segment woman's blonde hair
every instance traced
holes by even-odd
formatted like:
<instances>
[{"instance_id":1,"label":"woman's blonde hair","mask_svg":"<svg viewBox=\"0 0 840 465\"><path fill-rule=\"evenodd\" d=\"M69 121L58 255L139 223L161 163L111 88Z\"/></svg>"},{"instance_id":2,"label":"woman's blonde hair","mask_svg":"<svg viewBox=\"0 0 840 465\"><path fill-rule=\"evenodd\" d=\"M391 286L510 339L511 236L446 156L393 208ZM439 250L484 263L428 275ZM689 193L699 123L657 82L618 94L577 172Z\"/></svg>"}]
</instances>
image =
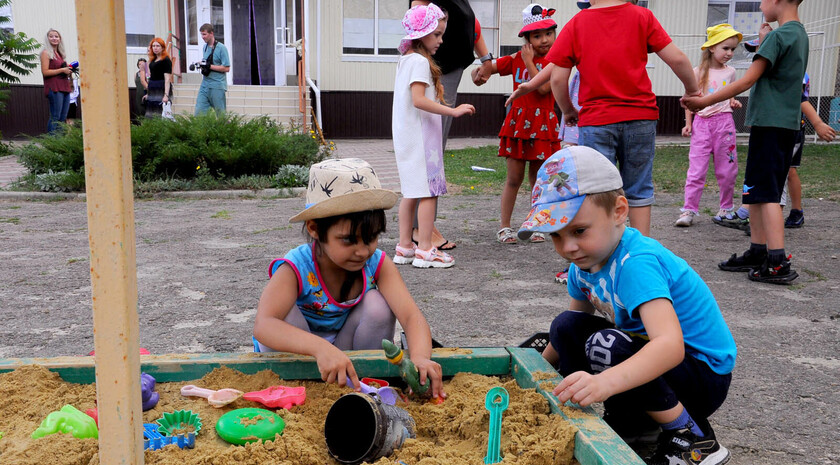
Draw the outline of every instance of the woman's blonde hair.
<instances>
[{"instance_id":1,"label":"woman's blonde hair","mask_svg":"<svg viewBox=\"0 0 840 465\"><path fill-rule=\"evenodd\" d=\"M154 62L158 58L152 50L152 45L157 42L162 48L159 58L161 60L168 58L167 50L165 42L160 38L156 37L150 41L148 51L149 63Z\"/></svg>"},{"instance_id":2,"label":"woman's blonde hair","mask_svg":"<svg viewBox=\"0 0 840 465\"><path fill-rule=\"evenodd\" d=\"M44 49L48 54L50 60L56 59L55 52L57 51L61 58L65 59L66 55L63 43L63 39L59 31L54 29L50 28L47 32L45 36ZM53 47L50 43L49 36L51 32L55 32L59 36L60 40L57 47Z\"/></svg>"}]
</instances>

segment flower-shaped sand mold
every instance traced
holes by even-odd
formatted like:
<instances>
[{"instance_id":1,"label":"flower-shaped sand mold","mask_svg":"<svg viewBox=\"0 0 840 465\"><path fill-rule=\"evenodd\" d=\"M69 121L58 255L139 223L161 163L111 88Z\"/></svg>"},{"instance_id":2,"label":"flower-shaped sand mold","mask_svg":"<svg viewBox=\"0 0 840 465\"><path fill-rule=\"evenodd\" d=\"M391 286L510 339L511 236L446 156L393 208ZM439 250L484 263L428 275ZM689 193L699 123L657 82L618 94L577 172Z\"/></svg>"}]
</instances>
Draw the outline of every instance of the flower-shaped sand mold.
<instances>
[{"instance_id":1,"label":"flower-shaped sand mold","mask_svg":"<svg viewBox=\"0 0 840 465\"><path fill-rule=\"evenodd\" d=\"M185 434L190 432L191 427L193 432L197 435L201 429L202 424L201 419L198 414L188 410L178 410L178 411L163 413L163 418L156 420L159 425L158 431L167 436L174 436L178 434Z\"/></svg>"}]
</instances>

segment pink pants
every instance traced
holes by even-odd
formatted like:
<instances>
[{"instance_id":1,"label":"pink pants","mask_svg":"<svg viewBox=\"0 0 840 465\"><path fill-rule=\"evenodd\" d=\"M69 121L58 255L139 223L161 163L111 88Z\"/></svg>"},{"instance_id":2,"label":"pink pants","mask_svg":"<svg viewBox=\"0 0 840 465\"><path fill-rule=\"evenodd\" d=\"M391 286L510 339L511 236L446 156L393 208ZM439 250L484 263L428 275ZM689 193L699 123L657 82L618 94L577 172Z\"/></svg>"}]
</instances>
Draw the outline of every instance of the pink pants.
<instances>
[{"instance_id":1,"label":"pink pants","mask_svg":"<svg viewBox=\"0 0 840 465\"><path fill-rule=\"evenodd\" d=\"M738 170L738 164L736 146L736 129L732 113L718 113L708 118L696 116L693 121L689 157L689 165L685 187L685 199L683 211L692 211L698 213L699 203L706 179L710 157L714 155L714 169L719 188L720 198L720 209L729 210L733 208L733 197L735 180Z\"/></svg>"}]
</instances>

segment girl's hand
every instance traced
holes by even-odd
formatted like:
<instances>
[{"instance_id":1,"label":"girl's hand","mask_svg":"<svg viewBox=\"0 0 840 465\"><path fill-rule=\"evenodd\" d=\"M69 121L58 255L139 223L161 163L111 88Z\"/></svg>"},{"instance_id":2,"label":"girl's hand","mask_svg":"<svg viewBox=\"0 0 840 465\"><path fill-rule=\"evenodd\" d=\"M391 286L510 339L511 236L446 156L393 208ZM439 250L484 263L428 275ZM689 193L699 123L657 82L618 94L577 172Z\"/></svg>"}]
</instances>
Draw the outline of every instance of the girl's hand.
<instances>
[{"instance_id":1,"label":"girl's hand","mask_svg":"<svg viewBox=\"0 0 840 465\"><path fill-rule=\"evenodd\" d=\"M147 97L147 95L143 95L141 99L142 101L146 101Z\"/></svg>"},{"instance_id":2,"label":"girl's hand","mask_svg":"<svg viewBox=\"0 0 840 465\"><path fill-rule=\"evenodd\" d=\"M578 123L579 114L577 110L573 106L569 112L563 114L564 120L566 126L576 126Z\"/></svg>"},{"instance_id":3,"label":"girl's hand","mask_svg":"<svg viewBox=\"0 0 840 465\"><path fill-rule=\"evenodd\" d=\"M742 108L742 103L736 99L731 99L730 102L730 107L734 109L738 109Z\"/></svg>"},{"instance_id":4,"label":"girl's hand","mask_svg":"<svg viewBox=\"0 0 840 465\"><path fill-rule=\"evenodd\" d=\"M687 125L682 128L681 135L684 137L690 137L691 135L691 127Z\"/></svg>"},{"instance_id":5,"label":"girl's hand","mask_svg":"<svg viewBox=\"0 0 840 465\"><path fill-rule=\"evenodd\" d=\"M349 377L356 391L360 392L361 389L359 380L352 363L348 356L342 351L330 344L324 351L315 354L317 365L323 381L327 383L336 383L340 386L347 385L347 378Z\"/></svg>"},{"instance_id":6,"label":"girl's hand","mask_svg":"<svg viewBox=\"0 0 840 465\"><path fill-rule=\"evenodd\" d=\"M583 371L579 371L569 375L553 390L553 394L558 397L559 401L563 403L570 400L584 407L596 402L601 402L609 398L611 394L602 374L597 375L593 375Z\"/></svg>"},{"instance_id":7,"label":"girl's hand","mask_svg":"<svg viewBox=\"0 0 840 465\"><path fill-rule=\"evenodd\" d=\"M525 43L521 49L521 56L523 60L526 64L528 63L532 63L535 54L533 46L529 43Z\"/></svg>"},{"instance_id":8,"label":"girl's hand","mask_svg":"<svg viewBox=\"0 0 840 465\"><path fill-rule=\"evenodd\" d=\"M61 72L67 75L71 75L73 71L72 72L72 68L68 67L63 67L65 68L61 68Z\"/></svg>"},{"instance_id":9,"label":"girl's hand","mask_svg":"<svg viewBox=\"0 0 840 465\"><path fill-rule=\"evenodd\" d=\"M456 118L467 114L471 115L475 113L475 107L470 104L462 104L457 107L453 109L452 116Z\"/></svg>"},{"instance_id":10,"label":"girl's hand","mask_svg":"<svg viewBox=\"0 0 840 465\"><path fill-rule=\"evenodd\" d=\"M411 358L412 361L418 370L420 378L419 380L421 386L425 384L427 379L431 379L432 389L432 394L433 398L446 398L447 396L443 389L442 382L442 368L438 363L426 358Z\"/></svg>"},{"instance_id":11,"label":"girl's hand","mask_svg":"<svg viewBox=\"0 0 840 465\"><path fill-rule=\"evenodd\" d=\"M815 130L819 138L824 141L829 142L833 141L836 136L836 131L826 123L822 122L815 125Z\"/></svg>"},{"instance_id":12,"label":"girl's hand","mask_svg":"<svg viewBox=\"0 0 840 465\"><path fill-rule=\"evenodd\" d=\"M692 112L696 112L708 105L703 105L703 97L697 96L692 96L684 95L680 100L681 105Z\"/></svg>"}]
</instances>

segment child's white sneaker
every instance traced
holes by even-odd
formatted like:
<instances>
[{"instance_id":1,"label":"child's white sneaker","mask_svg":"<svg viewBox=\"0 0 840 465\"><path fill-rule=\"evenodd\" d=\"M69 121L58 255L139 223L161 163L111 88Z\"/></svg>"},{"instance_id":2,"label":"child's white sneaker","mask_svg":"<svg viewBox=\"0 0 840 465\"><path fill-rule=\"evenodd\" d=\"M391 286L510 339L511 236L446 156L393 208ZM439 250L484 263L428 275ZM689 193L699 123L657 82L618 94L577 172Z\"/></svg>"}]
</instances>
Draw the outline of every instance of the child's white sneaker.
<instances>
[{"instance_id":1,"label":"child's white sneaker","mask_svg":"<svg viewBox=\"0 0 840 465\"><path fill-rule=\"evenodd\" d=\"M675 221L674 226L681 227L687 227L692 226L693 220L696 215L693 211L683 211L678 219Z\"/></svg>"},{"instance_id":2,"label":"child's white sneaker","mask_svg":"<svg viewBox=\"0 0 840 465\"><path fill-rule=\"evenodd\" d=\"M393 261L396 264L409 264L413 262L415 255L416 245L412 244L410 248L405 248L397 244L395 250Z\"/></svg>"},{"instance_id":3,"label":"child's white sneaker","mask_svg":"<svg viewBox=\"0 0 840 465\"><path fill-rule=\"evenodd\" d=\"M447 268L454 265L454 258L448 254L440 251L436 248L427 251L417 248L415 250L415 257L412 263L413 266L419 268Z\"/></svg>"}]
</instances>

